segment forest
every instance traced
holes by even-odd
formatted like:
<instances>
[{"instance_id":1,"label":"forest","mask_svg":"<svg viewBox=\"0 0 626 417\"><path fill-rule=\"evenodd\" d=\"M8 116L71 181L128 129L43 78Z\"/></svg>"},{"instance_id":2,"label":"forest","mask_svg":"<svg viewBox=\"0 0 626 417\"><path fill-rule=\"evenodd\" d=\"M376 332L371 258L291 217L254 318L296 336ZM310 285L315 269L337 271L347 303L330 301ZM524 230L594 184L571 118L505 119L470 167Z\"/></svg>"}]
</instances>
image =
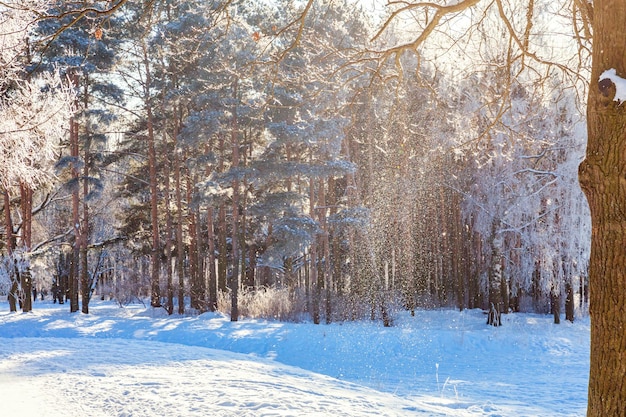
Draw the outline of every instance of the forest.
<instances>
[{"instance_id":1,"label":"forest","mask_svg":"<svg viewBox=\"0 0 626 417\"><path fill-rule=\"evenodd\" d=\"M368 318L392 326L394 311L447 307L492 310L495 325L499 314L518 311L561 314L571 321L589 310L590 209L577 179L587 140L586 98L591 68L590 35L578 1L481 1L470 9L447 6L420 14L374 1L334 0L307 1L132 1L118 2L23 2L30 7L14 8L0 5L0 184L2 192L0 295L8 297L11 311L36 309L33 297L47 297L88 314L91 298L113 299L122 305L143 299L171 314L192 314L220 310L236 321L240 316L323 323ZM416 33L428 33L429 43L413 42Z\"/></svg>"}]
</instances>

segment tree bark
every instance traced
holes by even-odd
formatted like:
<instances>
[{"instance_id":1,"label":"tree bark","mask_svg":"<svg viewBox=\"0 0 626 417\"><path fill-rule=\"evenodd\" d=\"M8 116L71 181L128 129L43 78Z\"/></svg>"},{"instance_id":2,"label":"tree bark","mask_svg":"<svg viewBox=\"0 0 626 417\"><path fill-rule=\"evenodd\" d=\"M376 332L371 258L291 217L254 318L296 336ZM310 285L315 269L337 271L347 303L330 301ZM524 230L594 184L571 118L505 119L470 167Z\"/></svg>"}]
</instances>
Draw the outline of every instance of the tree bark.
<instances>
[{"instance_id":1,"label":"tree bark","mask_svg":"<svg viewBox=\"0 0 626 417\"><path fill-rule=\"evenodd\" d=\"M571 276L565 284L565 316L566 320L571 321L569 322L574 322L575 314L575 310L574 293L573 286L571 282Z\"/></svg>"},{"instance_id":2,"label":"tree bark","mask_svg":"<svg viewBox=\"0 0 626 417\"><path fill-rule=\"evenodd\" d=\"M329 233L327 221L327 209L325 185L325 179L320 177L319 184L319 192L318 199L319 207L318 211L320 227L322 229L320 250L321 260L321 268L319 272L323 271L323 279L319 282L323 284L325 291L325 320L326 324L330 324L332 321L332 290L329 248Z\"/></svg>"},{"instance_id":3,"label":"tree bark","mask_svg":"<svg viewBox=\"0 0 626 417\"><path fill-rule=\"evenodd\" d=\"M175 179L177 216L176 237L176 251L177 255L176 262L176 267L178 278L178 314L184 314L185 306L184 297L185 293L184 288L184 259L185 251L183 239L183 210L182 201L181 178L180 166L181 164L179 153L175 148L174 171Z\"/></svg>"},{"instance_id":4,"label":"tree bark","mask_svg":"<svg viewBox=\"0 0 626 417\"><path fill-rule=\"evenodd\" d=\"M205 262L205 258L203 254L206 251L203 236L202 229L201 212L200 208L195 209L196 217L195 227L196 229L196 248L195 255L197 266L197 278L199 290L200 305L199 307L201 312L206 312L208 304L207 299L207 289L205 268L206 270Z\"/></svg>"},{"instance_id":5,"label":"tree bark","mask_svg":"<svg viewBox=\"0 0 626 417\"><path fill-rule=\"evenodd\" d=\"M88 193L89 195L89 163L90 143L88 123L85 123L85 138L83 142L83 158L82 211L82 218L80 242L79 246L80 266L80 286L82 306L81 309L82 313L89 314L90 288L88 266L88 244L89 222L90 221L89 214ZM84 75L84 103L83 107L86 112L89 102L88 88L89 82L87 75Z\"/></svg>"},{"instance_id":6,"label":"tree bark","mask_svg":"<svg viewBox=\"0 0 626 417\"><path fill-rule=\"evenodd\" d=\"M502 255L501 251L502 241L502 237L497 235L496 221L494 220L492 225L491 248L491 264L488 278L489 282L488 286L489 294L489 311L487 324L495 326L501 326L501 315L504 304L502 297L502 287L503 283L502 274Z\"/></svg>"},{"instance_id":7,"label":"tree bark","mask_svg":"<svg viewBox=\"0 0 626 417\"><path fill-rule=\"evenodd\" d=\"M311 312L314 324L320 324L320 313L321 291L323 283L320 279L318 252L318 238L317 236L313 238L310 248L310 271L309 275L312 288L312 299ZM311 177L309 180L309 215L312 219L316 219L316 203L315 178ZM311 163L313 159L311 154Z\"/></svg>"},{"instance_id":8,"label":"tree bark","mask_svg":"<svg viewBox=\"0 0 626 417\"><path fill-rule=\"evenodd\" d=\"M74 117L70 122L70 152L74 162L71 173L72 179L75 183L72 192L72 216L74 236L73 248L70 263L69 284L70 312L77 312L79 309L79 290L78 281L81 234L79 208L80 208L79 195L79 174L77 165L77 161L79 156L79 128L78 123ZM72 76L72 85L78 86L78 76L74 73Z\"/></svg>"},{"instance_id":9,"label":"tree bark","mask_svg":"<svg viewBox=\"0 0 626 417\"><path fill-rule=\"evenodd\" d=\"M198 210L192 207L188 207L187 223L189 239L189 273L190 281L189 285L190 297L190 304L191 308L200 311L202 308L203 297L199 274L199 263L198 252L199 254L198 241L199 235L197 232L197 224L199 221ZM192 192L193 186L191 174L187 169L186 178L187 185L186 190L186 196L189 203L192 199Z\"/></svg>"},{"instance_id":10,"label":"tree bark","mask_svg":"<svg viewBox=\"0 0 626 417\"><path fill-rule=\"evenodd\" d=\"M152 236L151 259L151 307L161 307L159 278L160 274L159 238L158 215L158 190L156 160L156 149L153 122L153 112L150 98L151 76L147 46L144 41L143 46L143 55L145 71L144 102L147 118L148 161L149 167L150 199L151 226Z\"/></svg>"},{"instance_id":11,"label":"tree bark","mask_svg":"<svg viewBox=\"0 0 626 417\"><path fill-rule=\"evenodd\" d=\"M21 201L22 217L22 247L25 253L30 251L32 243L32 204L33 192L29 185L22 183L20 186ZM20 278L20 283L22 291L22 312L28 312L32 310L32 278L29 265L27 264L24 271L21 271Z\"/></svg>"},{"instance_id":12,"label":"tree bark","mask_svg":"<svg viewBox=\"0 0 626 417\"><path fill-rule=\"evenodd\" d=\"M233 189L232 204L232 234L231 238L232 244L232 271L230 287L231 291L231 321L237 321L239 316L238 305L239 273L239 264L240 260L239 255L239 182L236 178L232 184ZM232 138L232 167L236 169L239 165L239 151L237 117L237 110L235 106L233 113ZM237 79L235 79L233 92L235 100L237 100Z\"/></svg>"},{"instance_id":13,"label":"tree bark","mask_svg":"<svg viewBox=\"0 0 626 417\"><path fill-rule=\"evenodd\" d=\"M586 158L580 166L580 183L589 201L592 223L591 252L589 268L591 333L590 372L587 417L625 416L626 392L626 331L626 251L626 175L626 106L613 100L616 88L607 82L599 83L599 77L606 70L614 68L619 76L626 78L626 38L623 33L624 23L626 19L626 2L615 0L594 0L593 60L587 108L588 136Z\"/></svg>"},{"instance_id":14,"label":"tree bark","mask_svg":"<svg viewBox=\"0 0 626 417\"><path fill-rule=\"evenodd\" d=\"M560 292L556 291L558 292L553 291L550 295L551 303L551 311L553 315L554 320L554 324L560 324L561 304L561 297Z\"/></svg>"},{"instance_id":15,"label":"tree bark","mask_svg":"<svg viewBox=\"0 0 626 417\"><path fill-rule=\"evenodd\" d=\"M15 246L15 238L13 228L13 224L11 216L10 196L8 190L5 189L3 193L3 199L5 219L5 226L7 241L7 251L12 263L13 262L12 257ZM12 268L9 272L11 279L11 287L8 296L9 306L11 312L17 312L18 296L19 287L18 284L18 277L16 268Z\"/></svg>"},{"instance_id":16,"label":"tree bark","mask_svg":"<svg viewBox=\"0 0 626 417\"><path fill-rule=\"evenodd\" d=\"M172 214L170 207L170 161L166 151L165 154L164 172L165 190L164 194L165 202L166 227L165 234L165 255L167 284L167 311L169 315L173 315L174 305L173 270L172 265L172 248L173 226ZM163 144L167 143L164 139Z\"/></svg>"},{"instance_id":17,"label":"tree bark","mask_svg":"<svg viewBox=\"0 0 626 417\"><path fill-rule=\"evenodd\" d=\"M226 233L227 229L226 222L226 211L225 202L221 200L218 210L218 222L217 226L218 232L218 256L217 281L218 291L222 292L226 292L227 280L227 238ZM224 135L219 135L219 149L220 153L218 165L218 172L224 172L224 162L225 144Z\"/></svg>"},{"instance_id":18,"label":"tree bark","mask_svg":"<svg viewBox=\"0 0 626 417\"><path fill-rule=\"evenodd\" d=\"M209 311L217 311L217 281L215 249L215 244L214 223L213 219L214 215L214 209L210 206L207 211L208 254L209 270L208 286L209 302Z\"/></svg>"}]
</instances>

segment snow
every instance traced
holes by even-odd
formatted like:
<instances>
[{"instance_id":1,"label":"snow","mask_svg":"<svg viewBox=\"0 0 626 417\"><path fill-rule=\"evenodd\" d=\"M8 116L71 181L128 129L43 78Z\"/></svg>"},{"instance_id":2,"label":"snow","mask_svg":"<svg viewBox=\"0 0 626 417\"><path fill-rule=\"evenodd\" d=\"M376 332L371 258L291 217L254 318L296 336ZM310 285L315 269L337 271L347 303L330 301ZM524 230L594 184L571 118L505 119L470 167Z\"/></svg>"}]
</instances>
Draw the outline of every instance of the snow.
<instances>
[{"instance_id":1,"label":"snow","mask_svg":"<svg viewBox=\"0 0 626 417\"><path fill-rule=\"evenodd\" d=\"M611 80L615 86L616 92L613 100L621 103L626 101L626 79L622 78L617 75L616 69L612 68L605 71L600 75L599 80L600 81L607 79Z\"/></svg>"},{"instance_id":2,"label":"snow","mask_svg":"<svg viewBox=\"0 0 626 417\"><path fill-rule=\"evenodd\" d=\"M414 317L407 313L398 313L393 327L387 328L376 322L350 322L321 325L245 319L235 323L217 313L188 316L167 316L164 310L135 305L121 308L111 302L92 302L89 315L68 312L69 306L37 301L32 313L9 313L6 302L0 303L0 398L4 415L39 416L320 416L545 416L585 416L589 361L589 318L553 325L551 316L532 314L511 314L503 316L503 327L486 326L484 314L478 310L460 312L451 310L417 311Z\"/></svg>"}]
</instances>

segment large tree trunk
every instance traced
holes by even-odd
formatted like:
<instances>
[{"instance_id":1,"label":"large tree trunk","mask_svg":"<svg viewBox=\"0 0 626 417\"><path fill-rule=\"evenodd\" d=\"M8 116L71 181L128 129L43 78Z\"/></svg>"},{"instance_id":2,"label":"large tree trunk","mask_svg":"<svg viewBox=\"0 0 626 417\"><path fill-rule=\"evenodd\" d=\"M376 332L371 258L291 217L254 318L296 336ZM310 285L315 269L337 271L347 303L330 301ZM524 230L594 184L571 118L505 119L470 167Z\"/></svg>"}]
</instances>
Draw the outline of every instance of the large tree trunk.
<instances>
[{"instance_id":1,"label":"large tree trunk","mask_svg":"<svg viewBox=\"0 0 626 417\"><path fill-rule=\"evenodd\" d=\"M606 70L614 68L619 76L626 78L626 38L623 32L626 19L626 2L614 0L594 0L593 62L588 101L588 139L586 159L580 166L580 182L589 202L592 222L591 255L589 269L590 291L591 343L589 390L587 417L624 416L626 401L626 331L626 251L626 171L626 106L612 100L616 89L611 83L599 82L600 75Z\"/></svg>"}]
</instances>

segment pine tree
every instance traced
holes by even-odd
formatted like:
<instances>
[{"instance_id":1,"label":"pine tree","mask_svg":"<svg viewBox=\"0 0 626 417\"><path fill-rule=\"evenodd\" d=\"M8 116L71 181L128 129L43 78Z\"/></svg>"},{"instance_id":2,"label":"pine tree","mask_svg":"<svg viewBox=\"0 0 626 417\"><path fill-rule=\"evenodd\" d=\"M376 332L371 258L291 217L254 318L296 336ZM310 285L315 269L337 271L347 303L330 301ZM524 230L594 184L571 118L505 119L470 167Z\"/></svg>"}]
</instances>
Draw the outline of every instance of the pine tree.
<instances>
[{"instance_id":1,"label":"pine tree","mask_svg":"<svg viewBox=\"0 0 626 417\"><path fill-rule=\"evenodd\" d=\"M57 166L59 170L67 168L71 169L71 179L64 185L72 192L72 227L74 231L72 270L70 277L70 311L78 311L79 293L82 299L82 312L87 313L95 276L89 276L89 253L88 249L92 219L90 215L90 200L99 195L102 188L102 181L98 170L101 146L108 137L95 126L105 126L112 121L112 116L108 109L99 103L121 101L121 90L107 78L106 74L115 63L114 47L116 43L115 39L103 35L103 24L115 25L115 19L109 16L105 21L95 13L87 13L84 18L76 21L75 13L82 5L69 5L60 1L46 12L53 16L65 16L61 18L40 20L36 28L36 35L40 45L34 58L39 61L32 67L39 72L54 68L58 68L66 74L77 96L76 105L79 111L73 118L70 124L69 146L70 154L60 160Z\"/></svg>"}]
</instances>

